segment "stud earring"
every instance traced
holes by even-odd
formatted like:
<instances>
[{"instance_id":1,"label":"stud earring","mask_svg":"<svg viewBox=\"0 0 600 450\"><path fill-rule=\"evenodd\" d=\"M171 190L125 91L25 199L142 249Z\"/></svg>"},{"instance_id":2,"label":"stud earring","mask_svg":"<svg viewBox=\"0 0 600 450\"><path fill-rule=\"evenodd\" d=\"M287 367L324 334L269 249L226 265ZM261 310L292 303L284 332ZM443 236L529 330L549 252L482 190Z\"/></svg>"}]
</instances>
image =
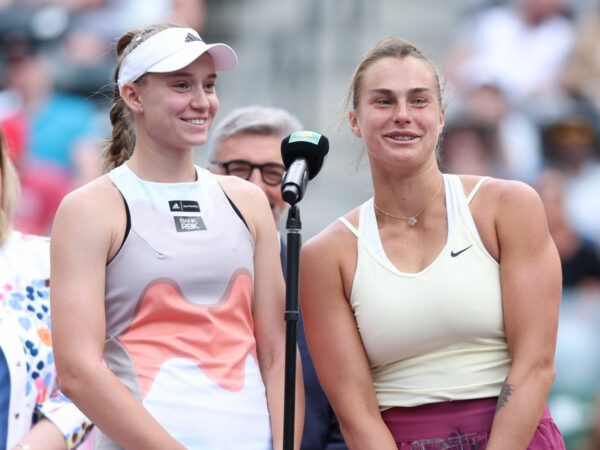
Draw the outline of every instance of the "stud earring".
<instances>
[{"instance_id":1,"label":"stud earring","mask_svg":"<svg viewBox=\"0 0 600 450\"><path fill-rule=\"evenodd\" d=\"M138 112L141 113L142 113L142 107L140 106L138 106Z\"/></svg>"}]
</instances>

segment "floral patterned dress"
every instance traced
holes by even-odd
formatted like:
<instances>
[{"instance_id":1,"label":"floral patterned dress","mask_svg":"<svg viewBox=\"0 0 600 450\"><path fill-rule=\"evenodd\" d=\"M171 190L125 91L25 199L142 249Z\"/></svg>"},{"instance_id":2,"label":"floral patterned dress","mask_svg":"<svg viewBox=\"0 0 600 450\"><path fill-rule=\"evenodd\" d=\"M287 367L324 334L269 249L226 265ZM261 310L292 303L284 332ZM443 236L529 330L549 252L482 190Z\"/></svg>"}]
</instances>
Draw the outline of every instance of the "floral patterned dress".
<instances>
[{"instance_id":1,"label":"floral patterned dress","mask_svg":"<svg viewBox=\"0 0 600 450\"><path fill-rule=\"evenodd\" d=\"M28 431L34 423L42 417L49 419L57 426L64 436L69 449L76 448L82 443L91 427L91 423L58 389L50 331L49 252L49 238L34 236L13 232L6 243L0 247L0 364L3 368L0 383L5 401L0 416L0 436L5 436L6 442L0 442L0 448L12 448Z\"/></svg>"}]
</instances>

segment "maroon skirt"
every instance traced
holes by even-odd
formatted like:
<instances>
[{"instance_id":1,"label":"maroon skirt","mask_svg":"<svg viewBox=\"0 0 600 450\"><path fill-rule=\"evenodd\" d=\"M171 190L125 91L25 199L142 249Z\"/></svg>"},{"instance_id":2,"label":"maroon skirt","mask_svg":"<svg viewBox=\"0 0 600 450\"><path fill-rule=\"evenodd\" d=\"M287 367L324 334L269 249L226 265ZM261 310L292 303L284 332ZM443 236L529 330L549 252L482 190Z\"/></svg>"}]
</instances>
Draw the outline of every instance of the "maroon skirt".
<instances>
[{"instance_id":1,"label":"maroon skirt","mask_svg":"<svg viewBox=\"0 0 600 450\"><path fill-rule=\"evenodd\" d=\"M382 417L395 439L399 450L481 450L486 448L497 403L497 398L480 399L437 403L405 408L399 407L388 409L382 413ZM532 450L565 450L564 440L553 420L547 405L544 409L536 431L527 449Z\"/></svg>"}]
</instances>

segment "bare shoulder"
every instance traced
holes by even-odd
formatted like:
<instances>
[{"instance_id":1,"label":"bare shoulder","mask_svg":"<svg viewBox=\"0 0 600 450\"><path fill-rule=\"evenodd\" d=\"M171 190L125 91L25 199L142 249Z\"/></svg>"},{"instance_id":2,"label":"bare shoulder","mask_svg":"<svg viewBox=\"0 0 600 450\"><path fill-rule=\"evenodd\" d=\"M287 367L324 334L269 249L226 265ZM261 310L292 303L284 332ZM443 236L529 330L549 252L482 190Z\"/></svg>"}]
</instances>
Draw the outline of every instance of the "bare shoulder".
<instances>
[{"instance_id":1,"label":"bare shoulder","mask_svg":"<svg viewBox=\"0 0 600 450\"><path fill-rule=\"evenodd\" d=\"M101 248L103 253L114 254L121 242L126 226L125 204L118 190L106 175L104 175L72 191L64 197L56 213L52 230L52 241L85 248L96 247Z\"/></svg>"},{"instance_id":2,"label":"bare shoulder","mask_svg":"<svg viewBox=\"0 0 600 450\"><path fill-rule=\"evenodd\" d=\"M487 178L481 185L470 203L470 209L480 235L487 249L498 260L500 256L500 248L505 244L525 241L530 242L535 242L539 239L544 239L548 232L546 216L544 206L536 190L522 181L493 178ZM471 193L481 178L477 176L463 175L461 179L467 196Z\"/></svg>"},{"instance_id":3,"label":"bare shoulder","mask_svg":"<svg viewBox=\"0 0 600 450\"><path fill-rule=\"evenodd\" d=\"M312 255L319 255L319 258L325 257L328 258L343 258L351 251L355 251L356 247L356 237L352 231L343 223L339 220L335 220L307 241L303 246L303 253L310 257ZM343 216L354 228L358 228L358 208L356 208Z\"/></svg>"},{"instance_id":4,"label":"bare shoulder","mask_svg":"<svg viewBox=\"0 0 600 450\"><path fill-rule=\"evenodd\" d=\"M346 298L350 298L352 285L357 262L357 238L348 226L339 220L335 220L303 245L301 255L301 278L303 286L308 289L311 285L325 287L325 289L320 288L316 289L330 299L337 293L343 294ZM358 207L343 216L356 229L358 224Z\"/></svg>"},{"instance_id":5,"label":"bare shoulder","mask_svg":"<svg viewBox=\"0 0 600 450\"><path fill-rule=\"evenodd\" d=\"M490 209L504 214L509 211L517 213L523 208L533 207L542 205L541 200L536 190L529 185L521 181L487 177L481 185L473 200L473 205L485 205L486 209ZM479 181L483 177L467 175L462 175L461 180L465 189L466 195L469 195Z\"/></svg>"},{"instance_id":6,"label":"bare shoulder","mask_svg":"<svg viewBox=\"0 0 600 450\"><path fill-rule=\"evenodd\" d=\"M234 176L219 175L215 174L215 178L225 193L238 209L246 221L254 237L256 237L257 230L264 227L274 225L268 200L265 193L257 186L250 182Z\"/></svg>"},{"instance_id":7,"label":"bare shoulder","mask_svg":"<svg viewBox=\"0 0 600 450\"><path fill-rule=\"evenodd\" d=\"M243 202L250 201L260 201L262 197L266 197L262 190L257 186L250 182L238 177L224 175L214 174L214 176L221 187L225 192L234 202L238 199Z\"/></svg>"},{"instance_id":8,"label":"bare shoulder","mask_svg":"<svg viewBox=\"0 0 600 450\"><path fill-rule=\"evenodd\" d=\"M106 174L88 183L73 190L64 197L60 205L59 211L64 212L73 211L79 211L94 215L99 214L101 215L115 206L115 201L121 197L119 193Z\"/></svg>"}]
</instances>

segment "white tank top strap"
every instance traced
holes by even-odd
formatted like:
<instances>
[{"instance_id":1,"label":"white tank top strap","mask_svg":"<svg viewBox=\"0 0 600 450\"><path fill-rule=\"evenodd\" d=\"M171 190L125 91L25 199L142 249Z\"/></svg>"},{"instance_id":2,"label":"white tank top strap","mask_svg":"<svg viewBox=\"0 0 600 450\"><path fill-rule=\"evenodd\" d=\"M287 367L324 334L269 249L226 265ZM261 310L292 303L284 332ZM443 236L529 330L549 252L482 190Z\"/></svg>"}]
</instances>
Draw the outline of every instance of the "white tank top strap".
<instances>
[{"instance_id":1,"label":"white tank top strap","mask_svg":"<svg viewBox=\"0 0 600 450\"><path fill-rule=\"evenodd\" d=\"M478 181L473 189L467 198L467 204L470 204L471 201L481 186L489 177L487 176L482 176Z\"/></svg>"},{"instance_id":2,"label":"white tank top strap","mask_svg":"<svg viewBox=\"0 0 600 450\"><path fill-rule=\"evenodd\" d=\"M343 217L337 219L346 225L346 227L352 231L359 240L363 241L366 246L372 251L386 261L388 261L387 255L385 253L380 237L373 204L374 201L372 197L361 205L359 215L358 229L351 224Z\"/></svg>"},{"instance_id":3,"label":"white tank top strap","mask_svg":"<svg viewBox=\"0 0 600 450\"><path fill-rule=\"evenodd\" d=\"M339 217L337 220L341 222L343 224L357 237L359 237L359 231L344 217Z\"/></svg>"},{"instance_id":4,"label":"white tank top strap","mask_svg":"<svg viewBox=\"0 0 600 450\"><path fill-rule=\"evenodd\" d=\"M368 248L382 259L391 265L391 264L384 250L379 231L374 205L374 198L372 197L361 206L359 222L359 226L360 234L367 248Z\"/></svg>"},{"instance_id":5,"label":"white tank top strap","mask_svg":"<svg viewBox=\"0 0 600 450\"><path fill-rule=\"evenodd\" d=\"M478 184L473 190L467 200L459 175L454 174L444 174L446 193L446 202L448 226L448 232L451 233L459 217L463 217L466 225L477 237L479 234L469 208L469 202L475 194L483 179Z\"/></svg>"},{"instance_id":6,"label":"white tank top strap","mask_svg":"<svg viewBox=\"0 0 600 450\"><path fill-rule=\"evenodd\" d=\"M453 230L457 219L460 215L461 210L460 206L461 202L461 193L464 199L464 194L462 190L462 186L459 178L455 175L443 174L445 186L445 197L447 214L448 228L449 233Z\"/></svg>"}]
</instances>

